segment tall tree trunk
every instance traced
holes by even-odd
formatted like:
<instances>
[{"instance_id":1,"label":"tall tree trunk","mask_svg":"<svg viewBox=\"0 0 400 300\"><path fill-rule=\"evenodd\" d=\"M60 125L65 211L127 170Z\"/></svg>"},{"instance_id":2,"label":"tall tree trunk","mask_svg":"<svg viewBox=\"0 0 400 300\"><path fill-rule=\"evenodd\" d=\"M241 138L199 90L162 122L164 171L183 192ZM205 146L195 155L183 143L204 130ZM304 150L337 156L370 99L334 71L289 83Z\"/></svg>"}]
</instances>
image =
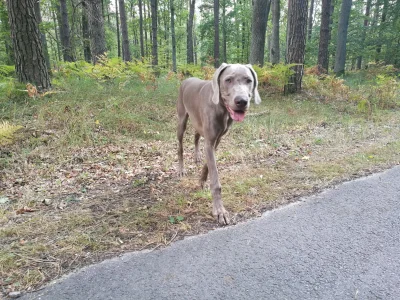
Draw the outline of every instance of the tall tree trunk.
<instances>
[{"instance_id":1,"label":"tall tree trunk","mask_svg":"<svg viewBox=\"0 0 400 300\"><path fill-rule=\"evenodd\" d=\"M339 23L338 28L338 32L337 45L335 57L335 64L334 71L336 76L340 76L345 73L346 51L347 35L349 19L352 4L352 0L343 0L341 7Z\"/></svg>"},{"instance_id":2,"label":"tall tree trunk","mask_svg":"<svg viewBox=\"0 0 400 300\"><path fill-rule=\"evenodd\" d=\"M129 61L131 60L131 56L129 44L129 38L128 33L127 20L125 6L125 1L123 0L119 0L120 19L121 23L122 43L122 56L124 61Z\"/></svg>"},{"instance_id":3,"label":"tall tree trunk","mask_svg":"<svg viewBox=\"0 0 400 300\"><path fill-rule=\"evenodd\" d=\"M221 0L223 1L222 6L223 6L222 19L222 33L223 37L222 46L222 61L226 63L228 62L227 57L227 42L226 17L226 0Z\"/></svg>"},{"instance_id":4,"label":"tall tree trunk","mask_svg":"<svg viewBox=\"0 0 400 300\"><path fill-rule=\"evenodd\" d=\"M194 40L193 38L194 42L194 62L197 66L198 61L197 58L197 38L195 33L194 35Z\"/></svg>"},{"instance_id":5,"label":"tall tree trunk","mask_svg":"<svg viewBox=\"0 0 400 300\"><path fill-rule=\"evenodd\" d=\"M102 15L101 6L101 0L87 0L89 11L89 30L91 42L91 50L92 60L95 65L99 58L99 56L103 55L106 51L106 46L104 24L104 19Z\"/></svg>"},{"instance_id":6,"label":"tall tree trunk","mask_svg":"<svg viewBox=\"0 0 400 300\"><path fill-rule=\"evenodd\" d=\"M48 51L46 35L42 32L40 30L40 26L39 29L39 30L43 48L43 51L45 58L47 68L49 69L51 68L50 64L50 60ZM40 6L40 2L39 1L35 1L34 6L36 18L38 22L38 27L42 21Z\"/></svg>"},{"instance_id":7,"label":"tall tree trunk","mask_svg":"<svg viewBox=\"0 0 400 300\"><path fill-rule=\"evenodd\" d=\"M190 3L189 16L187 24L187 63L189 64L193 64L194 62L193 43L193 25L195 6L195 0L189 0Z\"/></svg>"},{"instance_id":8,"label":"tall tree trunk","mask_svg":"<svg viewBox=\"0 0 400 300\"><path fill-rule=\"evenodd\" d=\"M286 64L298 64L292 68L294 74L289 78L288 83L285 87L285 94L298 92L301 90L304 67L305 45L306 41L308 2L307 0L290 0L290 4L288 13L287 36L287 45Z\"/></svg>"},{"instance_id":9,"label":"tall tree trunk","mask_svg":"<svg viewBox=\"0 0 400 300\"><path fill-rule=\"evenodd\" d=\"M115 0L115 11L116 23L117 47L117 53L118 57L121 57L121 47L120 36L119 25L118 8L118 0Z\"/></svg>"},{"instance_id":10,"label":"tall tree trunk","mask_svg":"<svg viewBox=\"0 0 400 300\"><path fill-rule=\"evenodd\" d=\"M214 64L215 68L218 68L220 64L219 57L219 0L214 0Z\"/></svg>"},{"instance_id":11,"label":"tall tree trunk","mask_svg":"<svg viewBox=\"0 0 400 300\"><path fill-rule=\"evenodd\" d=\"M19 82L30 83L36 85L39 91L50 89L51 85L43 51L39 30L38 23L35 16L34 4L34 0L8 0L8 12L15 59L15 67Z\"/></svg>"},{"instance_id":12,"label":"tall tree trunk","mask_svg":"<svg viewBox=\"0 0 400 300\"><path fill-rule=\"evenodd\" d=\"M83 42L84 54L84 58L86 62L91 62L92 57L91 59L90 41L89 30L88 15L88 11L87 4L84 0L82 3L82 34Z\"/></svg>"},{"instance_id":13,"label":"tall tree trunk","mask_svg":"<svg viewBox=\"0 0 400 300\"><path fill-rule=\"evenodd\" d=\"M272 0L272 21L273 25L271 37L270 42L270 62L273 64L278 64L280 60L280 47L279 32L280 10L280 0Z\"/></svg>"},{"instance_id":14,"label":"tall tree trunk","mask_svg":"<svg viewBox=\"0 0 400 300\"><path fill-rule=\"evenodd\" d=\"M139 21L140 39L140 54L143 61L144 55L145 57L144 44L144 40L143 23L143 19L142 4L142 0L140 0L138 1L139 7ZM170 0L172 1L174 0Z\"/></svg>"},{"instance_id":15,"label":"tall tree trunk","mask_svg":"<svg viewBox=\"0 0 400 300\"><path fill-rule=\"evenodd\" d=\"M55 35L56 47L57 47L56 56L57 61L61 61L61 56L60 41L58 32L57 27L57 19L56 12L54 11L59 11L56 4L55 6L53 3L53 9L51 9L52 19L53 23L53 27Z\"/></svg>"},{"instance_id":16,"label":"tall tree trunk","mask_svg":"<svg viewBox=\"0 0 400 300\"><path fill-rule=\"evenodd\" d=\"M365 12L364 27L362 33L361 43L361 47L359 47L363 50L366 37L366 31L369 24L369 19L371 6L372 0L367 0ZM357 69L360 70L362 66L362 55L359 55L357 58Z\"/></svg>"},{"instance_id":17,"label":"tall tree trunk","mask_svg":"<svg viewBox=\"0 0 400 300\"><path fill-rule=\"evenodd\" d=\"M151 10L152 30L152 65L157 67L158 63L158 53L157 34L157 10L158 0L151 0Z\"/></svg>"},{"instance_id":18,"label":"tall tree trunk","mask_svg":"<svg viewBox=\"0 0 400 300\"><path fill-rule=\"evenodd\" d=\"M376 53L376 61L379 61L382 47L383 32L385 31L386 27L386 21L389 3L389 1L387 0L383 0L383 6L381 18L381 22L379 26L378 43L377 42Z\"/></svg>"},{"instance_id":19,"label":"tall tree trunk","mask_svg":"<svg viewBox=\"0 0 400 300\"><path fill-rule=\"evenodd\" d=\"M331 0L330 18L329 25L329 35L328 42L329 44L332 40L332 31L334 15L334 10L338 0ZM331 69L335 68L334 67L335 55L335 51L333 46L331 51L330 49L329 51L329 46L328 49L329 54L332 58L332 64ZM329 65L329 55L328 57L328 67Z\"/></svg>"},{"instance_id":20,"label":"tall tree trunk","mask_svg":"<svg viewBox=\"0 0 400 300\"><path fill-rule=\"evenodd\" d=\"M250 56L249 60L250 64L254 64L258 65L263 66L264 62L265 42L266 30L268 18L269 10L270 10L271 0L255 0L253 7L253 13L251 31Z\"/></svg>"},{"instance_id":21,"label":"tall tree trunk","mask_svg":"<svg viewBox=\"0 0 400 300\"><path fill-rule=\"evenodd\" d=\"M63 57L64 61L70 62L75 61L73 54L72 47L71 49L70 30L68 16L68 12L66 0L59 0L60 4L59 9L60 7L61 22L59 26L60 26L60 35L62 47Z\"/></svg>"},{"instance_id":22,"label":"tall tree trunk","mask_svg":"<svg viewBox=\"0 0 400 300\"><path fill-rule=\"evenodd\" d=\"M312 32L313 21L314 7L314 0L310 0L310 6L308 20L308 37L307 39L308 41L311 40Z\"/></svg>"},{"instance_id":23,"label":"tall tree trunk","mask_svg":"<svg viewBox=\"0 0 400 300\"><path fill-rule=\"evenodd\" d=\"M330 34L331 4L331 0L322 0L321 16L320 37L319 41L318 62L318 67L320 72L327 73L329 66L329 44Z\"/></svg>"},{"instance_id":24,"label":"tall tree trunk","mask_svg":"<svg viewBox=\"0 0 400 300\"><path fill-rule=\"evenodd\" d=\"M175 11L174 0L170 0L171 21L171 34L172 52L172 68L173 72L176 72L177 71L176 52L176 46L175 27Z\"/></svg>"},{"instance_id":25,"label":"tall tree trunk","mask_svg":"<svg viewBox=\"0 0 400 300\"><path fill-rule=\"evenodd\" d=\"M0 22L3 32L5 32L9 33L10 31L9 19L7 11L7 6L5 1L0 1ZM5 50L6 54L5 64L10 65L14 64L14 52L12 46L11 34L5 34L4 37Z\"/></svg>"}]
</instances>

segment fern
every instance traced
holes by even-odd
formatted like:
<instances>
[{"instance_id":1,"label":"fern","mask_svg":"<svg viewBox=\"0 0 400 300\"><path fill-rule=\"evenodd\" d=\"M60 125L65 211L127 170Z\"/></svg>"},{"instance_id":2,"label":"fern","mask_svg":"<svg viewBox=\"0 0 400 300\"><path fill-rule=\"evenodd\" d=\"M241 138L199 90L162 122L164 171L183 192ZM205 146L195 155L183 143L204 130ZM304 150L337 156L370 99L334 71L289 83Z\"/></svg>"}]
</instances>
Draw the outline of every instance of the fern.
<instances>
[{"instance_id":1,"label":"fern","mask_svg":"<svg viewBox=\"0 0 400 300\"><path fill-rule=\"evenodd\" d=\"M0 145L3 145L11 143L13 141L14 133L18 130L22 128L22 126L18 125L12 125L8 123L10 122L4 121L0 123Z\"/></svg>"}]
</instances>

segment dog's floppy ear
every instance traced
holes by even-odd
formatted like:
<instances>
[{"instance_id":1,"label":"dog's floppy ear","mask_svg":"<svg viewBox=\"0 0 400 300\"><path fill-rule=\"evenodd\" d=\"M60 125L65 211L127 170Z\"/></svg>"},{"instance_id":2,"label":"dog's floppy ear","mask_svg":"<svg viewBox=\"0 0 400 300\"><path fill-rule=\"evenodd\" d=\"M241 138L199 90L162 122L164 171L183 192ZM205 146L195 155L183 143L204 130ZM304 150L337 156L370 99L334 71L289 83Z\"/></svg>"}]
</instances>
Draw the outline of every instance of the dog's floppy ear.
<instances>
[{"instance_id":1,"label":"dog's floppy ear","mask_svg":"<svg viewBox=\"0 0 400 300\"><path fill-rule=\"evenodd\" d=\"M222 63L220 67L216 70L213 76L212 83L212 87L213 91L212 100L215 104L218 104L219 102L219 77L222 71L229 66L228 64L224 63Z\"/></svg>"},{"instance_id":2,"label":"dog's floppy ear","mask_svg":"<svg viewBox=\"0 0 400 300\"><path fill-rule=\"evenodd\" d=\"M261 103L261 99L258 90L258 79L257 74L253 68L251 64L247 64L246 66L251 72L253 76L254 80L254 100L256 104L260 104Z\"/></svg>"}]
</instances>

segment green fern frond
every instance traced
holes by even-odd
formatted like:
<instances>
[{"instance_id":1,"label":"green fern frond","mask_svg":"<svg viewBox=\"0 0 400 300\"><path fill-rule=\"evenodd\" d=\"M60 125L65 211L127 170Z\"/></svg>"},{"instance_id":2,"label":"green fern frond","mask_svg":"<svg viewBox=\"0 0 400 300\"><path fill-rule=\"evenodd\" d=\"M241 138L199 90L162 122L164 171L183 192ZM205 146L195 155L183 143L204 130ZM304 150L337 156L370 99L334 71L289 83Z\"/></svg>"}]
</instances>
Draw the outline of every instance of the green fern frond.
<instances>
[{"instance_id":1,"label":"green fern frond","mask_svg":"<svg viewBox=\"0 0 400 300\"><path fill-rule=\"evenodd\" d=\"M3 145L11 143L13 141L14 133L21 128L23 127L19 125L13 125L6 121L2 121L4 122L0 122L0 145Z\"/></svg>"}]
</instances>

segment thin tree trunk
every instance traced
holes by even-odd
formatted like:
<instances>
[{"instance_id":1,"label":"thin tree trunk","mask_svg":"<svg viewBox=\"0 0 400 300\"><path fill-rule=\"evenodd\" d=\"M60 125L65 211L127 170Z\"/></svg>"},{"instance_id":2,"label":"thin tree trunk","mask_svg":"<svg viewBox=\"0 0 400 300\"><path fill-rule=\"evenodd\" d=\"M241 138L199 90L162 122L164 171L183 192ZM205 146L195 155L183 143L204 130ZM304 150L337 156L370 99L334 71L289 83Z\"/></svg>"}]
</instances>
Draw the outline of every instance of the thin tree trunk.
<instances>
[{"instance_id":1,"label":"thin tree trunk","mask_svg":"<svg viewBox=\"0 0 400 300\"><path fill-rule=\"evenodd\" d=\"M39 29L39 30L42 43L43 49L44 54L47 68L49 69L51 68L50 64L50 60L48 51L46 35L42 32L40 30L40 26ZM42 24L42 20L40 7L40 3L39 1L35 1L34 6L36 18L39 26L41 22Z\"/></svg>"},{"instance_id":2,"label":"thin tree trunk","mask_svg":"<svg viewBox=\"0 0 400 300\"><path fill-rule=\"evenodd\" d=\"M20 82L29 83L36 85L39 91L50 89L51 85L47 67L46 65L37 19L36 21L34 6L34 0L8 0L8 12L15 59L15 65L16 73Z\"/></svg>"},{"instance_id":3,"label":"thin tree trunk","mask_svg":"<svg viewBox=\"0 0 400 300\"><path fill-rule=\"evenodd\" d=\"M152 65L157 67L158 63L158 53L157 34L157 5L158 0L151 0L151 10L152 30Z\"/></svg>"},{"instance_id":4,"label":"thin tree trunk","mask_svg":"<svg viewBox=\"0 0 400 300\"><path fill-rule=\"evenodd\" d=\"M93 63L96 64L100 56L106 52L106 46L104 24L104 19L102 15L101 6L101 0L88 0L89 16L89 30L91 42L91 54Z\"/></svg>"},{"instance_id":5,"label":"thin tree trunk","mask_svg":"<svg viewBox=\"0 0 400 300\"><path fill-rule=\"evenodd\" d=\"M347 35L349 19L352 4L352 0L343 0L341 8L338 29L337 47L336 49L334 73L335 71L336 76L340 76L345 73L346 51Z\"/></svg>"},{"instance_id":6,"label":"thin tree trunk","mask_svg":"<svg viewBox=\"0 0 400 300\"><path fill-rule=\"evenodd\" d=\"M332 34L333 20L334 10L338 0L331 0L330 18L329 25L329 35L328 44L332 42ZM329 48L328 50L329 54L332 58L332 64L331 68L333 71L335 59L335 52L334 47L331 48L333 49L329 51ZM328 67L329 65L329 56L328 57Z\"/></svg>"},{"instance_id":7,"label":"thin tree trunk","mask_svg":"<svg viewBox=\"0 0 400 300\"><path fill-rule=\"evenodd\" d=\"M118 57L121 57L121 50L120 33L119 28L118 5L118 0L115 0L115 11L116 23L117 47L117 53Z\"/></svg>"},{"instance_id":8,"label":"thin tree trunk","mask_svg":"<svg viewBox=\"0 0 400 300\"><path fill-rule=\"evenodd\" d=\"M371 6L372 0L367 0L365 12L364 27L362 32L361 45L361 50L362 48L363 50L366 37L366 31L369 24L369 19ZM357 69L360 70L362 66L362 60L363 56L361 55L360 54L357 58Z\"/></svg>"},{"instance_id":9,"label":"thin tree trunk","mask_svg":"<svg viewBox=\"0 0 400 300\"><path fill-rule=\"evenodd\" d=\"M314 0L311 0L310 2L310 6L308 20L308 37L307 39L308 41L311 40L312 32L313 21L314 7Z\"/></svg>"},{"instance_id":10,"label":"thin tree trunk","mask_svg":"<svg viewBox=\"0 0 400 300\"><path fill-rule=\"evenodd\" d=\"M124 0L119 0L119 6L121 23L122 41L122 51L123 55L122 56L124 61L129 61L131 60L131 56L129 44L127 21L126 15L125 4Z\"/></svg>"},{"instance_id":11,"label":"thin tree trunk","mask_svg":"<svg viewBox=\"0 0 400 300\"><path fill-rule=\"evenodd\" d=\"M278 64L280 60L280 47L279 32L280 10L280 0L272 0L272 21L273 25L270 44L270 62L273 64Z\"/></svg>"},{"instance_id":12,"label":"thin tree trunk","mask_svg":"<svg viewBox=\"0 0 400 300\"><path fill-rule=\"evenodd\" d=\"M227 41L226 22L226 0L221 0L223 1L222 6L223 6L222 19L222 33L223 37L222 46L222 61L226 63L228 62L227 57Z\"/></svg>"},{"instance_id":13,"label":"thin tree trunk","mask_svg":"<svg viewBox=\"0 0 400 300\"><path fill-rule=\"evenodd\" d=\"M253 11L251 31L250 56L249 60L250 64L254 64L258 65L263 66L264 62L265 42L267 22L268 22L268 16L271 4L271 0L254 0Z\"/></svg>"},{"instance_id":14,"label":"thin tree trunk","mask_svg":"<svg viewBox=\"0 0 400 300\"><path fill-rule=\"evenodd\" d=\"M75 61L72 50L71 45L70 34L70 30L68 16L68 12L66 0L60 0L60 7L59 5L61 18L60 29L60 35L62 46L63 55L64 61L70 62Z\"/></svg>"},{"instance_id":15,"label":"thin tree trunk","mask_svg":"<svg viewBox=\"0 0 400 300\"><path fill-rule=\"evenodd\" d=\"M381 22L379 26L378 42L376 50L376 61L378 62L380 58L380 55L382 47L383 41L382 43L383 35L384 30L385 32L386 24L386 20L388 9L389 1L387 0L383 0L383 6L381 18Z\"/></svg>"},{"instance_id":16,"label":"thin tree trunk","mask_svg":"<svg viewBox=\"0 0 400 300\"><path fill-rule=\"evenodd\" d=\"M84 58L86 62L91 62L92 56L91 58L90 41L89 30L88 15L88 11L87 4L84 0L82 3L82 33L84 52Z\"/></svg>"},{"instance_id":17,"label":"thin tree trunk","mask_svg":"<svg viewBox=\"0 0 400 300\"><path fill-rule=\"evenodd\" d=\"M189 64L193 64L194 62L193 43L193 25L195 6L195 0L189 0L190 3L189 16L187 24L187 63Z\"/></svg>"},{"instance_id":18,"label":"thin tree trunk","mask_svg":"<svg viewBox=\"0 0 400 300\"><path fill-rule=\"evenodd\" d=\"M285 94L298 92L301 90L304 65L305 47L306 41L308 2L307 0L290 0L290 4L288 14L287 46L286 63L289 64L298 64L292 68L294 74L289 78L288 83L285 87Z\"/></svg>"},{"instance_id":19,"label":"thin tree trunk","mask_svg":"<svg viewBox=\"0 0 400 300\"><path fill-rule=\"evenodd\" d=\"M14 64L14 52L12 46L12 42L11 37L8 33L7 35L4 35L4 40L6 56L5 64L10 65ZM7 13L1 14L0 15L0 22L2 26L3 31L6 32L10 32L9 18ZM0 5L1 11L7 11L6 1L0 1Z\"/></svg>"},{"instance_id":20,"label":"thin tree trunk","mask_svg":"<svg viewBox=\"0 0 400 300\"><path fill-rule=\"evenodd\" d=\"M175 29L175 11L174 0L170 0L171 19L171 34L172 52L172 68L173 72L176 72L177 71L176 52L176 48Z\"/></svg>"},{"instance_id":21,"label":"thin tree trunk","mask_svg":"<svg viewBox=\"0 0 400 300\"><path fill-rule=\"evenodd\" d=\"M318 60L318 67L320 72L324 73L328 73L329 63L329 42L330 34L331 4L331 0L322 0L321 18L320 35L319 43Z\"/></svg>"},{"instance_id":22,"label":"thin tree trunk","mask_svg":"<svg viewBox=\"0 0 400 300\"><path fill-rule=\"evenodd\" d=\"M139 7L139 21L140 39L140 54L143 61L143 59L145 55L144 46L144 42L143 25L143 21L142 4L142 0L140 0L138 1Z\"/></svg>"},{"instance_id":23,"label":"thin tree trunk","mask_svg":"<svg viewBox=\"0 0 400 300\"><path fill-rule=\"evenodd\" d=\"M214 0L214 64L215 68L218 68L220 64L219 59L219 0Z\"/></svg>"}]
</instances>

